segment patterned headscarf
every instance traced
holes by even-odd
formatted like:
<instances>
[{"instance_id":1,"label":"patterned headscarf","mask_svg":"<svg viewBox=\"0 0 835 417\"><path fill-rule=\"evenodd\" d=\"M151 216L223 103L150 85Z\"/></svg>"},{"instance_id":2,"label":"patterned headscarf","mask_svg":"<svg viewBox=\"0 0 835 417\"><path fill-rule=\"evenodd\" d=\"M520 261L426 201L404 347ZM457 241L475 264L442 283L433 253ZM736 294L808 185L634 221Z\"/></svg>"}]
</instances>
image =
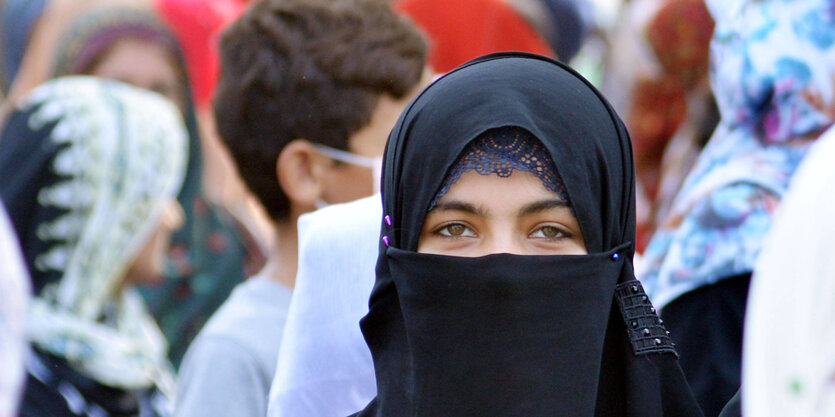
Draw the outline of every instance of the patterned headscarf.
<instances>
[{"instance_id":1,"label":"patterned headscarf","mask_svg":"<svg viewBox=\"0 0 835 417\"><path fill-rule=\"evenodd\" d=\"M142 294L170 343L169 356L177 366L187 347L210 316L228 296L234 286L243 281L248 272L245 267L257 271L263 263L257 256L261 254L256 246L247 246L245 230L239 229L231 215L207 199L203 184L202 142L187 74L186 63L176 38L166 26L151 11L102 1L82 10L63 32L62 45L56 56L53 77L89 71L91 66L118 41L125 38L140 39L157 45L170 52L177 70L183 77L186 103L184 117L189 135L189 151L187 173L178 199L186 214L185 225L173 236L165 280L162 284L141 288ZM202 16L201 8L195 8L196 19ZM251 253L257 259L247 259Z\"/></svg>"},{"instance_id":2,"label":"patterned headscarf","mask_svg":"<svg viewBox=\"0 0 835 417\"><path fill-rule=\"evenodd\" d=\"M655 303L661 307L685 293L728 277L751 272L763 240L771 225L773 212L786 190L792 175L814 139L835 120L835 7L831 0L784 1L737 1L708 3L717 24L711 47L713 89L721 114L720 123L675 200L670 215L655 234L645 253L645 271L642 280Z\"/></svg>"},{"instance_id":3,"label":"patterned headscarf","mask_svg":"<svg viewBox=\"0 0 835 417\"><path fill-rule=\"evenodd\" d=\"M146 388L155 385L164 393L173 387L164 338L133 289L122 287L126 272L158 226L164 206L176 196L184 176L188 142L178 109L159 96L123 84L86 77L69 77L53 80L31 92L21 109L12 115L4 131L0 151L0 192L22 245L35 290L27 327L28 336L37 348L67 360L77 371L103 384L124 389Z\"/></svg>"}]
</instances>

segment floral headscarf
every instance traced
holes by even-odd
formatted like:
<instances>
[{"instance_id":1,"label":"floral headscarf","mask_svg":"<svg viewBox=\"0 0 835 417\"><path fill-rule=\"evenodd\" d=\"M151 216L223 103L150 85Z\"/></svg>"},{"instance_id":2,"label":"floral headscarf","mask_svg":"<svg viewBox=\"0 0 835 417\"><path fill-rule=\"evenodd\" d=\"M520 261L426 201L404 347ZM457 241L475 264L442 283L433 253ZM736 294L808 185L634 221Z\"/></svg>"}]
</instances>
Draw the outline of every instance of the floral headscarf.
<instances>
[{"instance_id":1,"label":"floral headscarf","mask_svg":"<svg viewBox=\"0 0 835 417\"><path fill-rule=\"evenodd\" d=\"M787 1L789 0L708 2L717 24L711 47L713 88L721 115L720 123L675 200L670 215L656 233L645 252L643 282L657 306L662 307L684 293L729 277L751 272L763 239L770 227L774 210L785 192L792 175L814 139L835 120L835 4L825 0Z\"/></svg>"},{"instance_id":2,"label":"floral headscarf","mask_svg":"<svg viewBox=\"0 0 835 417\"><path fill-rule=\"evenodd\" d=\"M33 91L5 128L0 153L0 196L7 204L9 214L22 246L35 291L27 323L27 334L37 348L68 361L75 370L105 385L125 389L156 387L165 393L172 389L172 374L166 356L168 345L135 290L123 288L124 275L159 224L163 207L178 194L185 171L188 141L178 109L159 96L123 84L86 77L68 77L51 81Z\"/></svg>"}]
</instances>

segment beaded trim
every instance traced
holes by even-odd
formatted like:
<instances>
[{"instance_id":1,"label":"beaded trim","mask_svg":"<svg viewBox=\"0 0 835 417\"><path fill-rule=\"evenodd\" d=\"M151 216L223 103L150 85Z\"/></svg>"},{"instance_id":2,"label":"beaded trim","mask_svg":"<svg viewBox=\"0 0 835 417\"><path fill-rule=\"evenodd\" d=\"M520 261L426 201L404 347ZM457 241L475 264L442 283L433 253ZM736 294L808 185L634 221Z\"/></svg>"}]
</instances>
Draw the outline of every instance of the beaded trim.
<instances>
[{"instance_id":1,"label":"beaded trim","mask_svg":"<svg viewBox=\"0 0 835 417\"><path fill-rule=\"evenodd\" d=\"M641 355L651 353L660 353L669 352L678 356L675 345L670 337L670 333L663 325L663 321L658 316L656 310L651 303L639 281L633 280L617 285L616 290L616 299L624 319L628 335L635 355Z\"/></svg>"}]
</instances>

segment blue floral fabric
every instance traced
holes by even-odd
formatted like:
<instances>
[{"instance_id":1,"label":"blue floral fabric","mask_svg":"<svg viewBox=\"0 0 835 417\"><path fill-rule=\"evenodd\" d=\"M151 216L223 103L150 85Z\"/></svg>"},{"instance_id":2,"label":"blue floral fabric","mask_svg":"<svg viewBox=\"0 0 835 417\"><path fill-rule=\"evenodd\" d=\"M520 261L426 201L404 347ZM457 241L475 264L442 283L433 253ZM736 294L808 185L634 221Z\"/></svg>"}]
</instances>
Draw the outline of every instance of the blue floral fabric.
<instances>
[{"instance_id":1,"label":"blue floral fabric","mask_svg":"<svg viewBox=\"0 0 835 417\"><path fill-rule=\"evenodd\" d=\"M676 198L671 213L653 237L644 254L644 273L640 276L648 293L659 308L687 292L732 276L751 272L763 240L771 225L773 214L798 165L817 136L835 121L835 1L815 0L793 1L716 0L708 3L717 24L711 44L711 65L712 85L721 114L721 121Z\"/></svg>"},{"instance_id":2,"label":"blue floral fabric","mask_svg":"<svg viewBox=\"0 0 835 417\"><path fill-rule=\"evenodd\" d=\"M512 127L506 127L488 131L479 138L466 146L456 162L450 169L444 182L430 205L430 210L434 207L438 200L448 192L451 186L455 184L465 172L475 171L484 176L495 174L503 178L510 177L515 169L531 173L538 177L545 188L558 194L563 201L569 201L564 184L555 169L553 161L544 145L534 136L525 130Z\"/></svg>"}]
</instances>

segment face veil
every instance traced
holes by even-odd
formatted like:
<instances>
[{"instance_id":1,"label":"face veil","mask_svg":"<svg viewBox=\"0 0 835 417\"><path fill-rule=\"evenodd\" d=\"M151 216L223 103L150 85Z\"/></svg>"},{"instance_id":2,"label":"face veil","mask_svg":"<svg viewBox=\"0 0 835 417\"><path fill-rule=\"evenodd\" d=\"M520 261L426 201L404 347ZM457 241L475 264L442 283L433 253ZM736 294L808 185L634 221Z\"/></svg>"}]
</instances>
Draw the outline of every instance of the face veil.
<instances>
[{"instance_id":1,"label":"face veil","mask_svg":"<svg viewBox=\"0 0 835 417\"><path fill-rule=\"evenodd\" d=\"M681 373L673 344L633 273L632 260L635 231L634 179L630 141L622 122L601 95L587 81L566 66L548 58L522 53L499 53L476 59L443 76L410 103L391 133L385 155L382 182L384 214L376 281L361 328L374 358L378 395L359 416L698 416L702 415ZM524 130L542 142L551 157L582 231L589 255L525 256L504 253L472 258L416 253L424 218L449 171L467 145L489 130L509 127Z\"/></svg>"}]
</instances>

